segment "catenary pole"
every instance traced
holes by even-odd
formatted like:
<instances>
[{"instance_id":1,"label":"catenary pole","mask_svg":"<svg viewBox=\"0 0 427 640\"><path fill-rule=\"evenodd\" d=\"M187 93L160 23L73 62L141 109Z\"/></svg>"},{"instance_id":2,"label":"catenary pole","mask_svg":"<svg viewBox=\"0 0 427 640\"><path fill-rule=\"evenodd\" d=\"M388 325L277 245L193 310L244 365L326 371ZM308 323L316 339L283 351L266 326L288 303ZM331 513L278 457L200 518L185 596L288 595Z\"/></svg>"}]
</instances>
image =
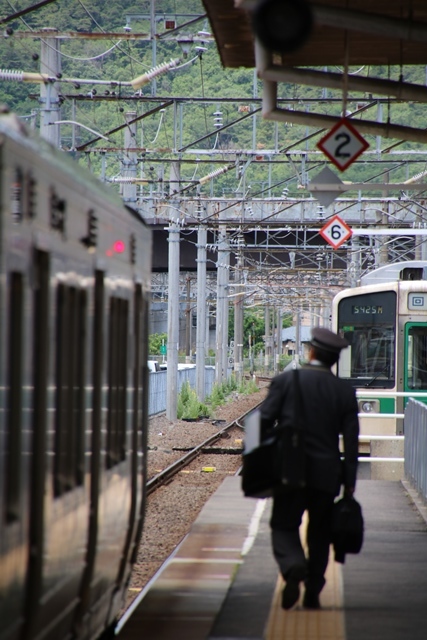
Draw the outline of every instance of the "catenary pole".
<instances>
[{"instance_id":1,"label":"catenary pole","mask_svg":"<svg viewBox=\"0 0 427 640\"><path fill-rule=\"evenodd\" d=\"M198 229L197 248L197 315L196 338L196 390L199 400L203 401L205 397L205 365L206 349L205 345L207 321L207 303L206 282L207 250L206 252L207 236L207 230L206 226L201 224Z\"/></svg>"},{"instance_id":2,"label":"catenary pole","mask_svg":"<svg viewBox=\"0 0 427 640\"><path fill-rule=\"evenodd\" d=\"M178 371L179 325L179 312L180 236L179 202L171 199L170 220L168 231L168 289L167 352L167 402L166 415L167 419L174 422L177 418ZM179 181L180 170L179 163L171 163L170 178L170 194L177 190L177 181Z\"/></svg>"},{"instance_id":3,"label":"catenary pole","mask_svg":"<svg viewBox=\"0 0 427 640\"><path fill-rule=\"evenodd\" d=\"M122 193L124 202L135 207L137 203L137 185L136 181L137 175L137 154L135 150L136 146L137 123L134 121L137 115L136 111L130 111L125 114L126 121L128 125L125 130L125 138L124 142L125 150L122 160L123 174L124 177L129 179L129 181L123 183L123 193Z\"/></svg>"},{"instance_id":4,"label":"catenary pole","mask_svg":"<svg viewBox=\"0 0 427 640\"><path fill-rule=\"evenodd\" d=\"M41 122L40 125L40 135L57 147L60 148L60 125L53 124L61 119L59 97L56 83L52 82L45 82L40 85ZM50 77L57 77L61 72L60 41L56 36L57 30L53 28L46 28L42 30L47 34L41 40L40 73L46 74Z\"/></svg>"},{"instance_id":5,"label":"catenary pole","mask_svg":"<svg viewBox=\"0 0 427 640\"><path fill-rule=\"evenodd\" d=\"M216 335L216 355L215 378L217 384L220 384L225 380L228 362L227 344L228 318L226 314L228 315L228 301L227 296L229 253L227 238L226 225L221 225L219 230L218 247L217 276L217 312Z\"/></svg>"},{"instance_id":6,"label":"catenary pole","mask_svg":"<svg viewBox=\"0 0 427 640\"><path fill-rule=\"evenodd\" d=\"M236 377L240 384L242 380L243 374L243 320L244 318L243 313L244 285L242 266L242 251L239 249L235 273L236 293L237 294L234 299L234 369Z\"/></svg>"}]
</instances>

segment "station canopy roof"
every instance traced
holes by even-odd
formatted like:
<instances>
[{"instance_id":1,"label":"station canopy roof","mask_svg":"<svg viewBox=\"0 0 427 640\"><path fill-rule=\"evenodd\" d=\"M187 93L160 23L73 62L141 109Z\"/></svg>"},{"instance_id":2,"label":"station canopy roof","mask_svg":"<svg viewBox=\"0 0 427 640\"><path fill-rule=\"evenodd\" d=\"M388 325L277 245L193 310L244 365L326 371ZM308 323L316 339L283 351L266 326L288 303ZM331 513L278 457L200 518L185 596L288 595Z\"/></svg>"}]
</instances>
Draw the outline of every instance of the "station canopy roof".
<instances>
[{"instance_id":1,"label":"station canopy roof","mask_svg":"<svg viewBox=\"0 0 427 640\"><path fill-rule=\"evenodd\" d=\"M319 113L305 113L283 108L278 99L278 83L286 83L320 87L342 92L344 105L348 95L361 94L373 103L379 97L404 102L427 103L427 87L425 82L416 84L412 80L407 65L427 65L427 0L203 0L223 66L227 68L256 68L259 78L263 80L263 117L268 119L331 129L338 121L337 117ZM416 123L379 122L365 119L356 121L359 132L426 144L427 130ZM311 27L305 37L294 36L300 32L295 26L305 24L304 19L299 19L300 7L304 7ZM388 74L378 68L388 66Z\"/></svg>"},{"instance_id":2,"label":"station canopy roof","mask_svg":"<svg viewBox=\"0 0 427 640\"><path fill-rule=\"evenodd\" d=\"M314 23L311 35L299 49L283 56L283 64L290 66L313 66L344 65L347 56L349 65L419 65L427 63L427 0L307 0L313 13ZM223 66L232 68L241 67L253 68L255 64L254 47L254 37L251 25L253 12L258 4L257 0L203 0L217 45ZM282 0L284 7L289 0Z\"/></svg>"}]
</instances>

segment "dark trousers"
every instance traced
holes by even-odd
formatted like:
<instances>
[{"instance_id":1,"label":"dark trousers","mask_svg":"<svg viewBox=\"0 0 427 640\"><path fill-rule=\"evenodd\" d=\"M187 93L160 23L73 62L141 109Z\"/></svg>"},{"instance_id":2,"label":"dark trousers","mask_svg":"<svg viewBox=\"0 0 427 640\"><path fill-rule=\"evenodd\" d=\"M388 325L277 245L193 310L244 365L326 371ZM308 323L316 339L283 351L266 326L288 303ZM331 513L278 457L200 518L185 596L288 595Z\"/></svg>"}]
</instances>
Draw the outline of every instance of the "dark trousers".
<instances>
[{"instance_id":1,"label":"dark trousers","mask_svg":"<svg viewBox=\"0 0 427 640\"><path fill-rule=\"evenodd\" d=\"M332 508L335 498L333 494L307 487L302 489L285 490L274 495L270 524L272 531L272 544L274 556L285 580L290 569L296 565L306 566L306 588L315 593L319 594L325 583L324 575L328 564L330 540L330 531ZM306 558L301 542L299 532L303 514L307 509L308 513L307 543L308 551L308 558Z\"/></svg>"}]
</instances>

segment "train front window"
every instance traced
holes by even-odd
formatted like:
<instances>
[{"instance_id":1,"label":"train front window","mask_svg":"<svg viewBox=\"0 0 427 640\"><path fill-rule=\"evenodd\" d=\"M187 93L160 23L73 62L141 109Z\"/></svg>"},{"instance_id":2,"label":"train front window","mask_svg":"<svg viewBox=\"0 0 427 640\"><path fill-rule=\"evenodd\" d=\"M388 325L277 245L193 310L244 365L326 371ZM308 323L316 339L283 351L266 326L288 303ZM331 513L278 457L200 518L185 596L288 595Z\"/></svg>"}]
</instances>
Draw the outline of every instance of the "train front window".
<instances>
[{"instance_id":1,"label":"train front window","mask_svg":"<svg viewBox=\"0 0 427 640\"><path fill-rule=\"evenodd\" d=\"M427 327L422 325L410 325L407 330L407 385L408 389L427 389Z\"/></svg>"},{"instance_id":2,"label":"train front window","mask_svg":"<svg viewBox=\"0 0 427 640\"><path fill-rule=\"evenodd\" d=\"M338 377L346 378L356 386L391 388L395 385L395 358L396 342L395 337L396 315L396 293L389 291L348 297L340 301L338 309L338 330L349 342L350 346L342 351L338 367Z\"/></svg>"}]
</instances>

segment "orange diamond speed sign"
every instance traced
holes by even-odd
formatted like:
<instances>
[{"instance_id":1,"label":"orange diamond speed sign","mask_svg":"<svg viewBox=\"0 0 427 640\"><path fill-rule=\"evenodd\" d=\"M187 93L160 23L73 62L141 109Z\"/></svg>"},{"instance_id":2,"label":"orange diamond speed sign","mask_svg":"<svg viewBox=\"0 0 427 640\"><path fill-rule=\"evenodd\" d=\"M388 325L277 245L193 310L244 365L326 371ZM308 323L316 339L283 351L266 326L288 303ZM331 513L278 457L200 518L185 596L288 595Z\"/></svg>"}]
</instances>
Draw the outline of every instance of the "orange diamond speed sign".
<instances>
[{"instance_id":1,"label":"orange diamond speed sign","mask_svg":"<svg viewBox=\"0 0 427 640\"><path fill-rule=\"evenodd\" d=\"M339 247L351 237L352 231L350 227L337 215L335 215L325 224L319 232L322 237L335 249Z\"/></svg>"},{"instance_id":2,"label":"orange diamond speed sign","mask_svg":"<svg viewBox=\"0 0 427 640\"><path fill-rule=\"evenodd\" d=\"M356 129L346 118L342 118L317 144L317 147L342 171L348 168L370 145L365 140Z\"/></svg>"}]
</instances>

